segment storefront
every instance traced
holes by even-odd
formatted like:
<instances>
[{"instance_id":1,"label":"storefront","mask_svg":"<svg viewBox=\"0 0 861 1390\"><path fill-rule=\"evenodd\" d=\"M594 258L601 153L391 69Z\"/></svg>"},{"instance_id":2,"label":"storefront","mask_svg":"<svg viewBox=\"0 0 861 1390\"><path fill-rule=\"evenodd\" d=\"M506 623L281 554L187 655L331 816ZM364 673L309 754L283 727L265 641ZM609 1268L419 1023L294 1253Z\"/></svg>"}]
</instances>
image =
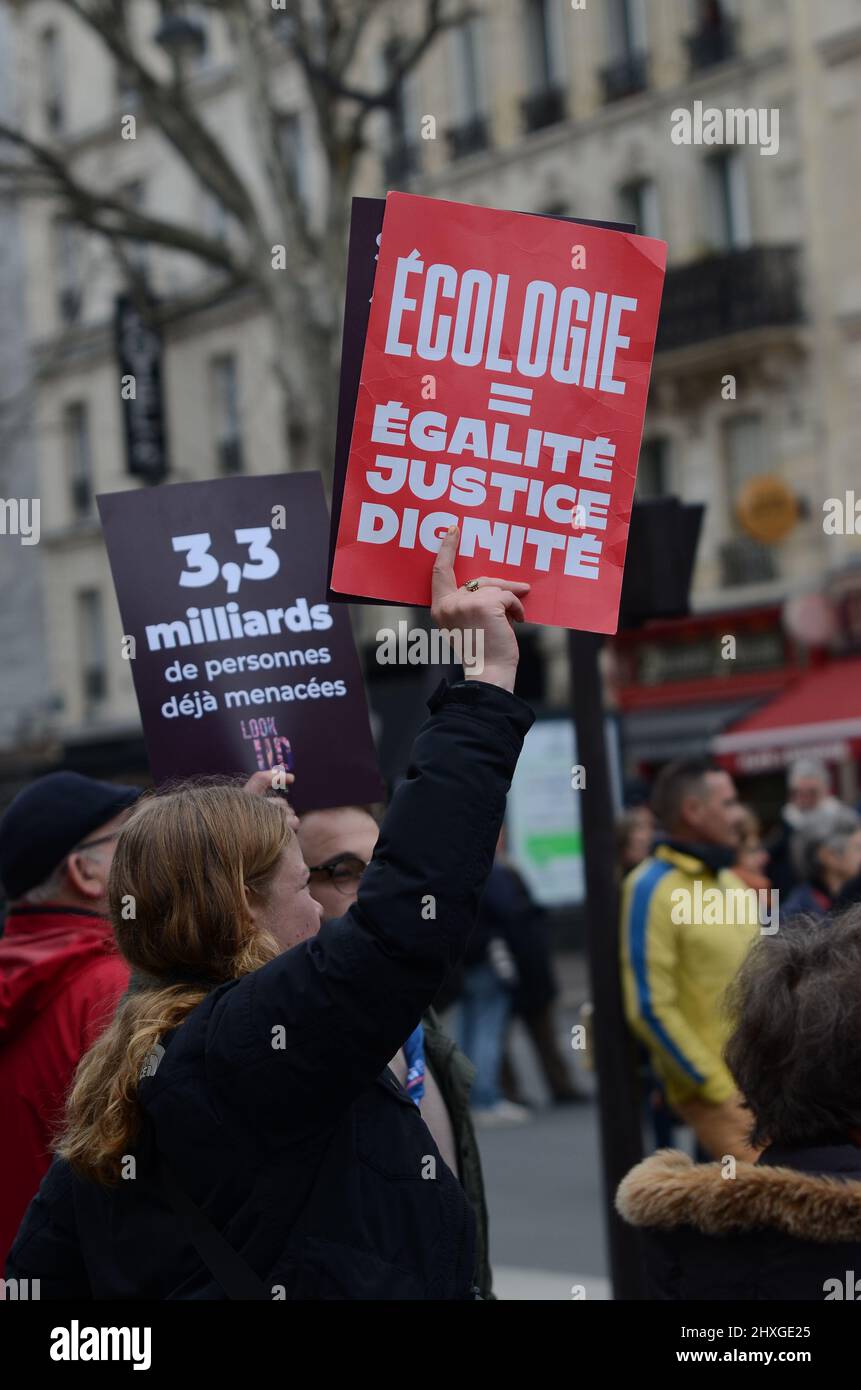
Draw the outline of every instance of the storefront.
<instances>
[{"instance_id":1,"label":"storefront","mask_svg":"<svg viewBox=\"0 0 861 1390\"><path fill-rule=\"evenodd\" d=\"M662 764L674 758L709 755L718 734L780 691L801 672L804 659L782 630L780 606L774 605L746 610L725 611L654 623L617 635L611 646L609 682L620 716L625 777L651 779Z\"/></svg>"},{"instance_id":2,"label":"storefront","mask_svg":"<svg viewBox=\"0 0 861 1390\"><path fill-rule=\"evenodd\" d=\"M714 739L713 751L720 764L738 778L753 777L784 770L795 758L807 756L821 761L832 769L835 792L852 805L860 797L857 764L861 751L861 657L831 661L800 676L785 691L732 724Z\"/></svg>"},{"instance_id":3,"label":"storefront","mask_svg":"<svg viewBox=\"0 0 861 1390\"><path fill-rule=\"evenodd\" d=\"M620 715L625 775L650 781L662 763L674 758L711 755L735 777L743 799L755 805L767 823L775 819L785 796L786 768L797 756L821 759L830 772L833 792L855 805L861 792L861 567L850 567L824 581L820 590L773 605L694 616L675 621L650 624L614 638L608 676Z\"/></svg>"}]
</instances>

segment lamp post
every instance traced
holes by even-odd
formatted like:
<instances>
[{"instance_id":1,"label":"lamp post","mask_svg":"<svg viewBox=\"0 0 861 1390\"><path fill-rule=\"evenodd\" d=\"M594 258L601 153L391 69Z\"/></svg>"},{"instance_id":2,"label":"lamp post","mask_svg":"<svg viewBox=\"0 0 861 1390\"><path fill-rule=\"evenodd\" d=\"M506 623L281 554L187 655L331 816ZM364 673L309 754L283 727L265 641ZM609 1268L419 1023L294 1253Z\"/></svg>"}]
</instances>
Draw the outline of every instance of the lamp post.
<instances>
[{"instance_id":1,"label":"lamp post","mask_svg":"<svg viewBox=\"0 0 861 1390\"><path fill-rule=\"evenodd\" d=\"M161 21L153 37L154 41L166 54L172 63L175 81L181 81L187 63L201 57L206 47L206 29L201 22L184 13L186 6L176 0L163 0Z\"/></svg>"},{"instance_id":2,"label":"lamp post","mask_svg":"<svg viewBox=\"0 0 861 1390\"><path fill-rule=\"evenodd\" d=\"M614 1208L615 1190L627 1171L642 1158L642 1131L635 1047L625 1021L619 966L618 918L619 898L616 875L613 803L604 731L605 719L599 655L603 639L600 635L576 630L569 633L572 700L578 757L587 773L582 795L582 818L587 900L587 941L594 1012L593 1030L598 1091L603 1197L613 1295L617 1299L641 1299L646 1295L636 1232L621 1221ZM633 505L620 607L620 627L637 625L651 618L681 616L689 612L688 598L703 508L667 497Z\"/></svg>"}]
</instances>

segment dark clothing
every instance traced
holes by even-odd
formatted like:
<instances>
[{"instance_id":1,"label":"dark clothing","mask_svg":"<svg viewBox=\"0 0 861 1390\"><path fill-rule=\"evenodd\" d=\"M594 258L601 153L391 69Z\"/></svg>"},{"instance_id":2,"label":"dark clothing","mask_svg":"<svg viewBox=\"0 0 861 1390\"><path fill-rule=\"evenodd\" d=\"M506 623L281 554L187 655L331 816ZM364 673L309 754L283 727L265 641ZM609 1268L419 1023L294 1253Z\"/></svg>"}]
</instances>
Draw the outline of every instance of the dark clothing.
<instances>
[{"instance_id":1,"label":"dark clothing","mask_svg":"<svg viewBox=\"0 0 861 1390\"><path fill-rule=\"evenodd\" d=\"M0 1133L5 1139L0 1187L0 1270L26 1211L51 1161L50 1147L61 1125L65 1098L79 1060L108 1023L128 983L128 967L117 952L110 921L83 910L46 904L11 908L0 948Z\"/></svg>"},{"instance_id":2,"label":"dark clothing","mask_svg":"<svg viewBox=\"0 0 861 1390\"><path fill-rule=\"evenodd\" d=\"M420 1114L386 1065L416 1026L465 944L493 858L510 780L532 713L519 699L493 686L466 681L433 698L431 718L416 737L411 768L393 798L355 904L343 918L322 925L319 934L241 979L219 986L161 1043L166 1049L154 1073L141 1080L138 1092L152 1141L184 1190L267 1285L287 1299L469 1299L476 1279L475 1218L462 1186L443 1161ZM64 1162L55 1161L27 1215L6 1267L9 1277L39 1277L43 1298L221 1299L224 1293L203 1265L154 1182L151 1150L145 1138L135 1148L136 1178L107 1189L73 1177ZM430 896L436 912L431 921L423 910Z\"/></svg>"},{"instance_id":3,"label":"dark clothing","mask_svg":"<svg viewBox=\"0 0 861 1390\"><path fill-rule=\"evenodd\" d=\"M804 914L818 919L827 914L833 906L833 900L823 886L808 880L796 886L781 904L780 921L785 922L796 916Z\"/></svg>"},{"instance_id":4,"label":"dark clothing","mask_svg":"<svg viewBox=\"0 0 861 1390\"><path fill-rule=\"evenodd\" d=\"M835 899L831 908L831 912L838 912L847 907L861 901L861 873L847 881Z\"/></svg>"},{"instance_id":5,"label":"dark clothing","mask_svg":"<svg viewBox=\"0 0 861 1390\"><path fill-rule=\"evenodd\" d=\"M769 855L767 872L773 888L779 893L781 899L788 898L799 881L792 861L791 847L796 831L782 816L779 824L763 844Z\"/></svg>"},{"instance_id":6,"label":"dark clothing","mask_svg":"<svg viewBox=\"0 0 861 1390\"><path fill-rule=\"evenodd\" d=\"M496 865L482 902L482 908L493 913L498 924L498 934L503 934L514 960L517 972L517 980L513 1000L514 1012L523 1015L537 1015L553 1002L558 992L553 972L548 937L547 910L532 898L522 877L509 865Z\"/></svg>"},{"instance_id":7,"label":"dark clothing","mask_svg":"<svg viewBox=\"0 0 861 1390\"><path fill-rule=\"evenodd\" d=\"M665 1300L819 1300L846 1296L836 1291L848 1271L861 1271L861 1150L851 1143L837 1141L791 1151L770 1147L754 1165L737 1160L735 1177L724 1177L722 1163L693 1164L688 1155L666 1149L639 1164L626 1176L617 1193L617 1207L624 1219L641 1228L649 1298Z\"/></svg>"},{"instance_id":8,"label":"dark clothing","mask_svg":"<svg viewBox=\"0 0 861 1390\"><path fill-rule=\"evenodd\" d=\"M491 870L480 903L476 925L470 936L463 960L464 968L487 961L489 945L493 939L499 938L509 945L507 910L508 886L508 870L496 861Z\"/></svg>"},{"instance_id":9,"label":"dark clothing","mask_svg":"<svg viewBox=\"0 0 861 1390\"><path fill-rule=\"evenodd\" d=\"M482 1299L493 1299L488 1237L488 1217L481 1160L470 1109L470 1096L475 1067L444 1031L434 1010L429 1008L423 1016L426 1061L435 1078L450 1118L457 1148L460 1179L476 1218L476 1271L475 1282Z\"/></svg>"}]
</instances>

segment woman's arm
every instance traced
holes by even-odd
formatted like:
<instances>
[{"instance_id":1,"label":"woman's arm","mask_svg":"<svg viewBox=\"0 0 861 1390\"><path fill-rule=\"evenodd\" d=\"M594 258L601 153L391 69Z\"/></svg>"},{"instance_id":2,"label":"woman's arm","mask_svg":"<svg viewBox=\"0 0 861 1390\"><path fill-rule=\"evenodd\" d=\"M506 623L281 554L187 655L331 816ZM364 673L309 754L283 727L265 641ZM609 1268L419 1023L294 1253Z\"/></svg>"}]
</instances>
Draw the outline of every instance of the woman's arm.
<instances>
[{"instance_id":1,"label":"woman's arm","mask_svg":"<svg viewBox=\"0 0 861 1390\"><path fill-rule=\"evenodd\" d=\"M436 575L434 616L451 627L470 625L484 633L483 678L462 681L434 697L431 716L417 736L408 775L391 800L373 860L363 876L357 902L343 918L325 924L317 935L225 991L214 1005L207 1048L208 1073L224 1098L269 1124L300 1130L340 1111L377 1076L415 1026L465 945L493 859L509 786L522 741L533 720L531 709L511 694L517 648L508 616L521 608L516 595L487 580L475 594L456 589L451 572L453 542L441 551L442 573Z\"/></svg>"}]
</instances>

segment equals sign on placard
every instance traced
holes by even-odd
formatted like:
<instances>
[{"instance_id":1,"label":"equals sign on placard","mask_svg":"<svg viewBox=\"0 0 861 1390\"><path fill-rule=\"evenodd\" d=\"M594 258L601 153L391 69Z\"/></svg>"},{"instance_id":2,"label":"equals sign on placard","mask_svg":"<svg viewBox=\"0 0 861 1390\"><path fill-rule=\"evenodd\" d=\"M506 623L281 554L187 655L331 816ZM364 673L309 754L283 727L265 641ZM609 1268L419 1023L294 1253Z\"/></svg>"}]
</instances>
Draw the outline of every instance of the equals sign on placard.
<instances>
[{"instance_id":1,"label":"equals sign on placard","mask_svg":"<svg viewBox=\"0 0 861 1390\"><path fill-rule=\"evenodd\" d=\"M533 393L531 388L519 387L505 383L491 383L488 410L525 415L529 415Z\"/></svg>"}]
</instances>

